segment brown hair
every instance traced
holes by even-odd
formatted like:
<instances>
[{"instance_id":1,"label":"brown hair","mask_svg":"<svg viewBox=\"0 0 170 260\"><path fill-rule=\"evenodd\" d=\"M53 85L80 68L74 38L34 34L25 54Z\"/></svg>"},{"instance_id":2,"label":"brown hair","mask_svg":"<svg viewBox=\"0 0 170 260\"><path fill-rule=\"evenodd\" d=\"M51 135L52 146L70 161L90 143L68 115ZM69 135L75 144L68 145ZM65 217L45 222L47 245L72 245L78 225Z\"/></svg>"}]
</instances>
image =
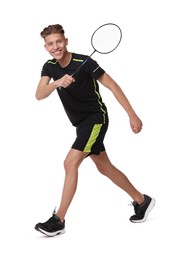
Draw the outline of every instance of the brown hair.
<instances>
[{"instance_id":1,"label":"brown hair","mask_svg":"<svg viewBox=\"0 0 170 260\"><path fill-rule=\"evenodd\" d=\"M49 35L51 34L60 33L64 35L64 31L63 27L59 24L54 24L56 25L49 25L49 26L44 28L42 32L40 34L42 38L44 38Z\"/></svg>"}]
</instances>

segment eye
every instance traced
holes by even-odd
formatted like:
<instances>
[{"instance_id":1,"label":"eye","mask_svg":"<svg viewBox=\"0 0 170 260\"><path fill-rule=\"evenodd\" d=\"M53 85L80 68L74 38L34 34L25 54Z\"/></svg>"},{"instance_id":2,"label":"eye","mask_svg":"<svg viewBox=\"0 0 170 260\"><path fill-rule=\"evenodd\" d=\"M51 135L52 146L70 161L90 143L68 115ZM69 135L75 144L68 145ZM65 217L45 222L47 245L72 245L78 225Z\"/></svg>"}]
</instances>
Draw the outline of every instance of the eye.
<instances>
[{"instance_id":1,"label":"eye","mask_svg":"<svg viewBox=\"0 0 170 260\"><path fill-rule=\"evenodd\" d=\"M46 45L51 46L52 46L52 42L50 42Z\"/></svg>"}]
</instances>

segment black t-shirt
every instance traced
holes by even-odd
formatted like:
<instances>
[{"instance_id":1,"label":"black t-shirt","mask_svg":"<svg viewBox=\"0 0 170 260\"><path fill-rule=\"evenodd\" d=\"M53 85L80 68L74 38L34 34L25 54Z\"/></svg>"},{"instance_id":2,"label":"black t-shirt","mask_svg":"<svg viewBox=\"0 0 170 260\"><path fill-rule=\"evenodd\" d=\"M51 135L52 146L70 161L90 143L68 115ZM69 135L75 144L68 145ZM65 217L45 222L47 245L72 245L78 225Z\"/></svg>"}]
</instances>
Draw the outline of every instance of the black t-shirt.
<instances>
[{"instance_id":1,"label":"black t-shirt","mask_svg":"<svg viewBox=\"0 0 170 260\"><path fill-rule=\"evenodd\" d=\"M95 124L100 123L105 123L107 116L107 109L101 98L99 91L99 86L97 80L101 76L106 72L90 57L88 60L74 76L75 80L76 81L66 88L57 88L58 94L63 104L65 110L72 124L76 126L85 121L89 123ZM55 59L49 60L44 64L41 74L41 76L47 76L53 79L54 81L60 78L66 74L72 75L79 66L85 61L88 56L79 54L72 53L72 58L70 62L66 67L62 68L59 64Z\"/></svg>"}]
</instances>

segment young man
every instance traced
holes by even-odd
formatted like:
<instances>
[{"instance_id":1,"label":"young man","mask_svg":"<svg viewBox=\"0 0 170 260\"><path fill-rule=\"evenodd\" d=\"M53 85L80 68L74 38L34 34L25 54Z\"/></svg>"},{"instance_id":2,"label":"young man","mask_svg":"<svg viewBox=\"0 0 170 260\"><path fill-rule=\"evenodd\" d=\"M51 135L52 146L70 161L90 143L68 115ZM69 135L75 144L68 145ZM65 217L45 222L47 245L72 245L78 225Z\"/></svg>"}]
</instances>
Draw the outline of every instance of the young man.
<instances>
[{"instance_id":1,"label":"young man","mask_svg":"<svg viewBox=\"0 0 170 260\"><path fill-rule=\"evenodd\" d=\"M89 156L95 164L99 172L106 176L115 184L128 193L133 200L135 214L130 217L130 221L135 223L144 222L148 214L155 204L155 200L149 196L141 193L132 185L126 176L111 163L109 159L103 143L108 126L108 114L107 109L100 96L98 81L104 86L109 89L126 112L129 118L131 130L136 134L140 132L142 128L142 123L123 92L116 82L91 58L86 62L74 77L71 76L88 56L69 52L67 49L68 40L65 36L63 26L56 24L44 28L41 35L45 42L45 48L53 58L44 64L41 74L41 78L36 91L36 98L39 100L46 98L56 89L63 104L65 111L73 126L76 126L77 137L68 153L64 162L65 174L65 179L60 206L46 222L36 224L35 229L48 236L53 236L64 233L65 225L65 216L76 190L78 178L78 168L84 159Z\"/></svg>"}]
</instances>

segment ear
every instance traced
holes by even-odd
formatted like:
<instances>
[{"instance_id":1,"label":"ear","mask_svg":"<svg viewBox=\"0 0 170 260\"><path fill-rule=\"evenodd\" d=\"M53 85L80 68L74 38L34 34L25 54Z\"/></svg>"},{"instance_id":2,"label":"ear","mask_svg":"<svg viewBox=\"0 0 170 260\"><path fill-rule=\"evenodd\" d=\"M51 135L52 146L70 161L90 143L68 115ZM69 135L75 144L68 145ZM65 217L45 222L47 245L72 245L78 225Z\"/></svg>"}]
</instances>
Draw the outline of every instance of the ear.
<instances>
[{"instance_id":1,"label":"ear","mask_svg":"<svg viewBox=\"0 0 170 260\"><path fill-rule=\"evenodd\" d=\"M66 47L68 44L68 38L65 38Z\"/></svg>"}]
</instances>

